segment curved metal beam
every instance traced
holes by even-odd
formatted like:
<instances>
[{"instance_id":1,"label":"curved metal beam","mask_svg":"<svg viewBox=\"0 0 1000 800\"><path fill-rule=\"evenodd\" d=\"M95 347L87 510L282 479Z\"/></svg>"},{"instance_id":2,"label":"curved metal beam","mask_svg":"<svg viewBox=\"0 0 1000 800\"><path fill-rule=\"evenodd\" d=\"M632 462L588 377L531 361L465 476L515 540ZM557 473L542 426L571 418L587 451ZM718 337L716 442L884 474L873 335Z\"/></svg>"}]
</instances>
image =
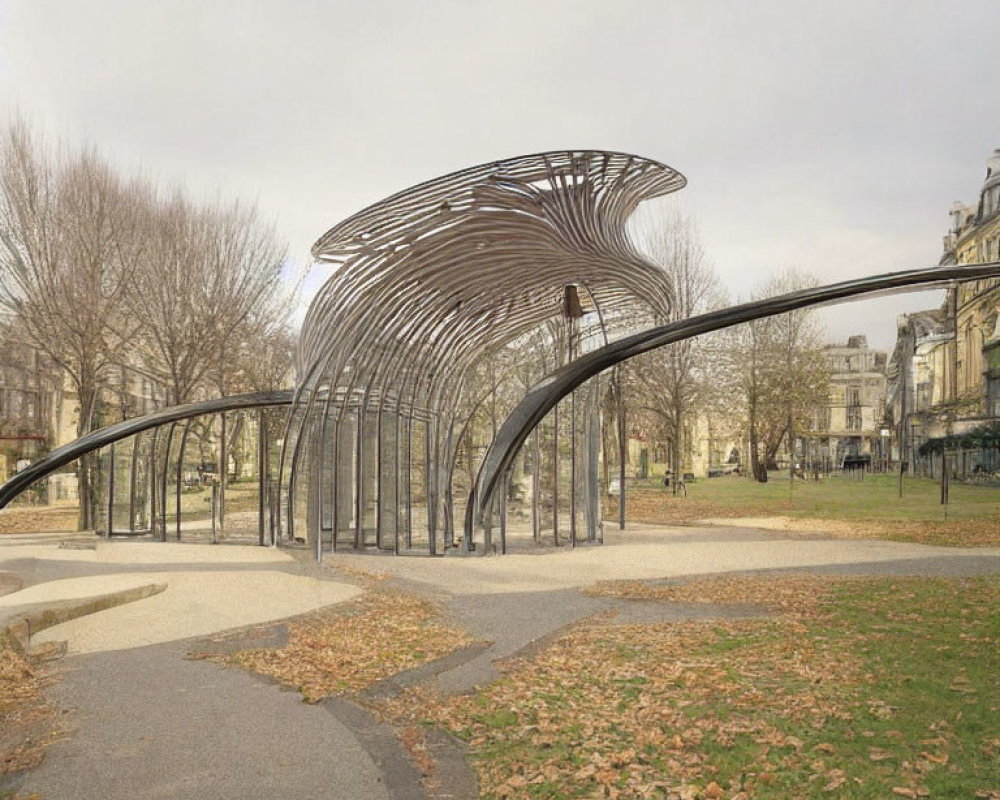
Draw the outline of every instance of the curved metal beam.
<instances>
[{"instance_id":1,"label":"curved metal beam","mask_svg":"<svg viewBox=\"0 0 1000 800\"><path fill-rule=\"evenodd\" d=\"M503 423L485 456L467 506L466 529L471 531L475 513L481 518L490 506L502 476L510 467L530 432L560 400L590 378L620 362L649 351L684 339L758 319L809 307L836 303L862 295L900 292L918 286L929 288L935 285L1000 276L1000 261L975 265L936 267L890 273L801 290L757 301L745 303L654 328L626 337L581 357L550 374L532 388Z\"/></svg>"},{"instance_id":2,"label":"curved metal beam","mask_svg":"<svg viewBox=\"0 0 1000 800\"><path fill-rule=\"evenodd\" d=\"M91 451L161 425L203 415L235 410L273 406L289 406L292 401L292 390L249 393L165 408L143 416L129 419L101 428L56 449L34 462L0 486L0 508L4 507L34 482Z\"/></svg>"}]
</instances>

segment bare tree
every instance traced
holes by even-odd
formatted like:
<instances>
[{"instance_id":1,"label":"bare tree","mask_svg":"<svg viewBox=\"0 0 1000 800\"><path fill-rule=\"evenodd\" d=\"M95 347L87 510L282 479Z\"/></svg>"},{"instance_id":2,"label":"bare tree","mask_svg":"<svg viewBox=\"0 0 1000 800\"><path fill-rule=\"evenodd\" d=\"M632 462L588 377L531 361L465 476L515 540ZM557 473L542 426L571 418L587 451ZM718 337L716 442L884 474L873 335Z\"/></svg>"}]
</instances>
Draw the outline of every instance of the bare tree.
<instances>
[{"instance_id":1,"label":"bare tree","mask_svg":"<svg viewBox=\"0 0 1000 800\"><path fill-rule=\"evenodd\" d=\"M77 434L82 436L98 425L98 404L114 364L120 362L134 335L138 321L124 313L124 300L144 254L142 209L147 203L150 188L140 180L124 181L90 149L53 156L23 121L15 121L3 132L0 144L0 301L15 317L19 334L65 370L79 398ZM94 459L84 458L79 465L80 527L92 527L96 505L93 483Z\"/></svg>"},{"instance_id":2,"label":"bare tree","mask_svg":"<svg viewBox=\"0 0 1000 800\"><path fill-rule=\"evenodd\" d=\"M259 391L275 391L288 388L293 384L294 355L296 338L287 325L276 325L263 326L251 325L241 339L239 345L226 361L230 375L221 377L220 384L227 386L229 393Z\"/></svg>"},{"instance_id":3,"label":"bare tree","mask_svg":"<svg viewBox=\"0 0 1000 800\"><path fill-rule=\"evenodd\" d=\"M148 234L150 243L142 269L138 271L127 300L132 314L142 320L139 355L145 371L166 387L170 405L191 401L198 390L214 383L213 392L226 393L231 364L235 363L251 322L273 316L268 313L281 293L279 283L285 249L277 243L273 227L264 223L255 207L242 204L198 208L177 192L169 200L156 202Z\"/></svg>"},{"instance_id":4,"label":"bare tree","mask_svg":"<svg viewBox=\"0 0 1000 800\"><path fill-rule=\"evenodd\" d=\"M815 409L826 402L829 384L829 368L823 355L821 333L810 310L806 309L755 321L734 329L730 334L728 355L729 369L734 391L743 401L751 469L755 480L766 482L768 469L773 468L782 443L788 444L790 450L795 436L805 432L812 423ZM789 270L768 282L757 296L764 298L815 285L814 278Z\"/></svg>"},{"instance_id":5,"label":"bare tree","mask_svg":"<svg viewBox=\"0 0 1000 800\"><path fill-rule=\"evenodd\" d=\"M640 407L656 417L670 445L671 461L675 473L680 474L689 443L685 442L685 429L694 408L710 403L714 388L711 373L716 362L710 351L713 337L700 337L685 340L646 354L629 362L626 372ZM659 219L641 211L636 217L635 228L640 245L654 262L658 263L670 277L674 298L668 321L680 321L722 306L725 300L718 278L707 258L695 222L690 218L675 213ZM677 493L677 480L672 483Z\"/></svg>"}]
</instances>

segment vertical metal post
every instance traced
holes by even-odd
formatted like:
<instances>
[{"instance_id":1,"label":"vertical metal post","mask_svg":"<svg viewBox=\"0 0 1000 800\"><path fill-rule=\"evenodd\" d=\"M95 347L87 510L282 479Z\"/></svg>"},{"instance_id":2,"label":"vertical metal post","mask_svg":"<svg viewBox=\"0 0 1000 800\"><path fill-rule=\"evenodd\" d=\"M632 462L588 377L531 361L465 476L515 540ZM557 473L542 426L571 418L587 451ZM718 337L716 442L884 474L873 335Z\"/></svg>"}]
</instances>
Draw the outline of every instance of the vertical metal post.
<instances>
[{"instance_id":1,"label":"vertical metal post","mask_svg":"<svg viewBox=\"0 0 1000 800\"><path fill-rule=\"evenodd\" d=\"M315 468L311 467L311 476L309 494L309 508L310 520L307 524L307 528L315 533L317 544L316 551L317 562L322 560L324 524L324 495L326 468L326 460L327 434L329 419L327 414L323 413L318 436L314 434L311 437L312 447L315 451L312 459L317 462Z\"/></svg>"},{"instance_id":2,"label":"vertical metal post","mask_svg":"<svg viewBox=\"0 0 1000 800\"><path fill-rule=\"evenodd\" d=\"M452 475L449 469L444 487L444 494L445 514L443 530L443 547L446 552L454 543L454 511L452 485ZM454 419L450 419L448 426L444 450L446 459L449 459L452 452L454 436Z\"/></svg>"},{"instance_id":3,"label":"vertical metal post","mask_svg":"<svg viewBox=\"0 0 1000 800\"><path fill-rule=\"evenodd\" d=\"M364 429L364 414L360 404L356 411L355 471L354 499L355 519L354 542L354 549L358 550L362 548L364 542L363 527L363 488L364 474L363 463L364 449L363 445Z\"/></svg>"},{"instance_id":4,"label":"vertical metal post","mask_svg":"<svg viewBox=\"0 0 1000 800\"><path fill-rule=\"evenodd\" d=\"M167 492L170 450L176 423L171 423L165 444L164 463L162 474L161 511L160 539L161 543L166 541L167 515Z\"/></svg>"},{"instance_id":5,"label":"vertical metal post","mask_svg":"<svg viewBox=\"0 0 1000 800\"><path fill-rule=\"evenodd\" d=\"M943 447L941 455L941 479L940 500L941 504L947 506L949 502L949 475L946 450Z\"/></svg>"},{"instance_id":6,"label":"vertical metal post","mask_svg":"<svg viewBox=\"0 0 1000 800\"><path fill-rule=\"evenodd\" d=\"M285 522L287 530L286 539L290 542L294 541L294 502L296 478L296 470L290 470L288 481L288 488L286 496L287 507L285 517ZM276 534L280 539L280 523L281 519L280 514L275 514ZM279 482L277 496L279 503L281 498L280 484Z\"/></svg>"},{"instance_id":7,"label":"vertical metal post","mask_svg":"<svg viewBox=\"0 0 1000 800\"><path fill-rule=\"evenodd\" d=\"M113 530L114 495L115 481L115 444L111 443L109 447L108 472L107 522L107 529L106 538L110 540Z\"/></svg>"},{"instance_id":8,"label":"vertical metal post","mask_svg":"<svg viewBox=\"0 0 1000 800\"><path fill-rule=\"evenodd\" d=\"M536 424L532 435L533 461L532 490L532 529L534 544L540 545L540 508L539 504L540 482L540 467L539 430Z\"/></svg>"},{"instance_id":9,"label":"vertical metal post","mask_svg":"<svg viewBox=\"0 0 1000 800\"><path fill-rule=\"evenodd\" d=\"M219 483L218 517L220 529L225 533L225 495L228 476L228 452L227 431L226 412L220 412L220 460Z\"/></svg>"},{"instance_id":10,"label":"vertical metal post","mask_svg":"<svg viewBox=\"0 0 1000 800\"><path fill-rule=\"evenodd\" d=\"M499 506L499 522L500 534L501 554L506 554L507 550L506 542L507 524L507 510L510 473L508 469L504 474L501 484L501 494Z\"/></svg>"},{"instance_id":11,"label":"vertical metal post","mask_svg":"<svg viewBox=\"0 0 1000 800\"><path fill-rule=\"evenodd\" d=\"M280 484L269 485L270 492L268 508L270 537L270 547L278 547L279 539L277 528L277 511L280 501Z\"/></svg>"},{"instance_id":12,"label":"vertical metal post","mask_svg":"<svg viewBox=\"0 0 1000 800\"><path fill-rule=\"evenodd\" d=\"M790 447L789 480L789 485L790 493L794 487L795 456L795 441L793 423L791 412L789 412L788 423L788 431Z\"/></svg>"},{"instance_id":13,"label":"vertical metal post","mask_svg":"<svg viewBox=\"0 0 1000 800\"><path fill-rule=\"evenodd\" d=\"M553 409L552 471L553 475L552 482L552 500L553 504L552 513L553 537L555 546L560 546L559 535L559 465L559 409L558 404Z\"/></svg>"},{"instance_id":14,"label":"vertical metal post","mask_svg":"<svg viewBox=\"0 0 1000 800\"><path fill-rule=\"evenodd\" d=\"M899 461L900 459L898 495L901 500L903 493L903 485L904 471L907 461L905 454L906 428L906 389L907 365L904 363L903 352L901 349L900 366L900 424L899 447Z\"/></svg>"},{"instance_id":15,"label":"vertical metal post","mask_svg":"<svg viewBox=\"0 0 1000 800\"><path fill-rule=\"evenodd\" d=\"M129 475L129 511L128 515L129 525L129 532L134 534L136 527L136 498L137 476L139 449L139 441L142 434L137 434L133 436L133 444Z\"/></svg>"},{"instance_id":16,"label":"vertical metal post","mask_svg":"<svg viewBox=\"0 0 1000 800\"><path fill-rule=\"evenodd\" d=\"M408 415L407 426L407 435L405 475L406 541L407 550L413 547L412 537L412 443L413 413L411 408Z\"/></svg>"},{"instance_id":17,"label":"vertical metal post","mask_svg":"<svg viewBox=\"0 0 1000 800\"><path fill-rule=\"evenodd\" d=\"M258 438L257 447L258 491L258 538L260 547L264 545L265 535L265 515L267 483L266 476L266 460L267 436L265 410L262 408L258 410L257 417Z\"/></svg>"},{"instance_id":18,"label":"vertical metal post","mask_svg":"<svg viewBox=\"0 0 1000 800\"><path fill-rule=\"evenodd\" d=\"M577 393L575 389L571 394L570 401L571 406L570 449L570 539L571 547L575 548L577 541L577 509L576 505L577 497L577 404L576 399Z\"/></svg>"},{"instance_id":19,"label":"vertical metal post","mask_svg":"<svg viewBox=\"0 0 1000 800\"><path fill-rule=\"evenodd\" d=\"M216 516L218 511L219 485L216 481L213 481L211 487L211 544L217 544Z\"/></svg>"},{"instance_id":20,"label":"vertical metal post","mask_svg":"<svg viewBox=\"0 0 1000 800\"><path fill-rule=\"evenodd\" d=\"M156 446L159 436L159 428L154 428L151 437L148 470L149 502L149 526L151 535L155 537L157 525L157 495L156 488L157 484L156 461Z\"/></svg>"},{"instance_id":21,"label":"vertical metal post","mask_svg":"<svg viewBox=\"0 0 1000 800\"><path fill-rule=\"evenodd\" d=\"M400 522L401 510L400 495L401 483L400 476L402 452L402 444L400 440L400 425L402 416L397 406L396 412L394 428L395 462L395 473L394 477L395 483L394 502L395 506L394 521L394 554L398 555L400 551Z\"/></svg>"},{"instance_id":22,"label":"vertical metal post","mask_svg":"<svg viewBox=\"0 0 1000 800\"><path fill-rule=\"evenodd\" d=\"M190 420L186 420L182 432L176 470L176 490L175 494L176 504L175 524L177 541L181 541L181 519L182 515L181 508L182 503L183 473L182 475L186 445L186 441L190 426ZM214 506L213 508L213 521L214 519Z\"/></svg>"},{"instance_id":23,"label":"vertical metal post","mask_svg":"<svg viewBox=\"0 0 1000 800\"><path fill-rule=\"evenodd\" d=\"M338 495L340 491L340 440L342 428L338 412L338 418L334 425L334 434L330 489L331 495L331 551L336 553L339 527L340 504Z\"/></svg>"},{"instance_id":24,"label":"vertical metal post","mask_svg":"<svg viewBox=\"0 0 1000 800\"><path fill-rule=\"evenodd\" d=\"M585 472L586 488L586 508L587 541L595 544L598 540L598 532L601 527L601 506L599 472L599 456L601 445L601 428L600 405L601 389L600 376L596 376L589 390L585 412L584 423L586 450Z\"/></svg>"},{"instance_id":25,"label":"vertical metal post","mask_svg":"<svg viewBox=\"0 0 1000 800\"><path fill-rule=\"evenodd\" d=\"M619 529L624 531L626 516L626 502L625 469L627 454L626 425L625 410L622 381L620 371L616 375L617 401L617 414L619 477L618 517Z\"/></svg>"},{"instance_id":26,"label":"vertical metal post","mask_svg":"<svg viewBox=\"0 0 1000 800\"><path fill-rule=\"evenodd\" d=\"M437 465L433 463L433 456L431 439L432 433L431 421L429 418L425 423L425 487L428 542L428 550L430 555L436 555L437 500L436 483L434 472Z\"/></svg>"},{"instance_id":27,"label":"vertical metal post","mask_svg":"<svg viewBox=\"0 0 1000 800\"><path fill-rule=\"evenodd\" d=\"M376 415L376 430L375 434L376 456L376 463L375 467L376 477L375 515L376 545L377 550L382 550L382 521L383 483L382 479L383 463L383 442L382 413L381 408Z\"/></svg>"},{"instance_id":28,"label":"vertical metal post","mask_svg":"<svg viewBox=\"0 0 1000 800\"><path fill-rule=\"evenodd\" d=\"M324 453L324 434L317 435L315 419L310 425L310 445L307 450L309 469L308 492L307 501L308 505L307 536L314 536L314 556L317 562L321 563L323 556L322 491L322 484ZM325 417L323 422L319 427L325 432Z\"/></svg>"}]
</instances>

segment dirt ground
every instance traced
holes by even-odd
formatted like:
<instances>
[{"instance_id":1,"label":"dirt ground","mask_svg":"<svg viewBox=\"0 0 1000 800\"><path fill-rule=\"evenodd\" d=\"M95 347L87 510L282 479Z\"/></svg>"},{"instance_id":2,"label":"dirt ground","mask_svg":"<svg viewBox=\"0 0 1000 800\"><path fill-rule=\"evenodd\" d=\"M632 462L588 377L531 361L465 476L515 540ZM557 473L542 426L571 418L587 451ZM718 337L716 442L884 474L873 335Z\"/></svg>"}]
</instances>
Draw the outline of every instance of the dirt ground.
<instances>
[{"instance_id":1,"label":"dirt ground","mask_svg":"<svg viewBox=\"0 0 1000 800\"><path fill-rule=\"evenodd\" d=\"M45 532L71 532L77 530L77 505L60 505L58 506L19 506L11 508L0 509L0 534L40 533Z\"/></svg>"}]
</instances>

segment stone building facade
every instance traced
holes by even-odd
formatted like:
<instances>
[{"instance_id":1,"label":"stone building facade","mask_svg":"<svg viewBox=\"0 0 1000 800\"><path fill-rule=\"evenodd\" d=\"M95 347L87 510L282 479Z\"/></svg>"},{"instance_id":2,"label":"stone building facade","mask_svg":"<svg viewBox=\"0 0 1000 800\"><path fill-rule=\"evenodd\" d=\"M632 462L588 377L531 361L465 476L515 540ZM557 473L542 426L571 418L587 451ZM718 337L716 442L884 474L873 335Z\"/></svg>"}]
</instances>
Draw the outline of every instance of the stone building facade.
<instances>
[{"instance_id":1,"label":"stone building facade","mask_svg":"<svg viewBox=\"0 0 1000 800\"><path fill-rule=\"evenodd\" d=\"M823 468L837 468L843 466L846 460L868 457L872 465L877 465L883 458L883 439L880 434L884 424L886 388L886 353L869 348L865 335L850 336L845 345L832 345L825 348L824 353L830 372L830 388L827 403L817 410L814 431L804 440L805 458L815 466Z\"/></svg>"},{"instance_id":2,"label":"stone building facade","mask_svg":"<svg viewBox=\"0 0 1000 800\"><path fill-rule=\"evenodd\" d=\"M989 362L997 358L993 353L1000 344L1000 279L988 279L961 284L949 291L947 303L955 322L955 372L951 387L952 401L958 405L958 417L980 417L995 413L1000 399L1000 376ZM957 203L953 206L951 227L945 238L941 264L958 264L1000 261L1000 147L987 159L985 179L980 189L978 203L972 206Z\"/></svg>"},{"instance_id":3,"label":"stone building facade","mask_svg":"<svg viewBox=\"0 0 1000 800\"><path fill-rule=\"evenodd\" d=\"M62 371L42 354L19 337L15 327L8 322L2 322L0 328L4 343L0 356L0 482L53 448L58 442L61 418L63 413Z\"/></svg>"},{"instance_id":4,"label":"stone building facade","mask_svg":"<svg viewBox=\"0 0 1000 800\"><path fill-rule=\"evenodd\" d=\"M919 457L919 446L931 439L968 432L995 419L1000 413L1000 279L986 279L959 284L949 289L941 308L900 316L896 344L890 363L887 402L897 441L902 437L904 458L914 471L927 472L930 466ZM944 239L940 265L979 263L1000 260L1000 147L987 159L985 175L976 204L954 203L951 210L951 225Z\"/></svg>"}]
</instances>

